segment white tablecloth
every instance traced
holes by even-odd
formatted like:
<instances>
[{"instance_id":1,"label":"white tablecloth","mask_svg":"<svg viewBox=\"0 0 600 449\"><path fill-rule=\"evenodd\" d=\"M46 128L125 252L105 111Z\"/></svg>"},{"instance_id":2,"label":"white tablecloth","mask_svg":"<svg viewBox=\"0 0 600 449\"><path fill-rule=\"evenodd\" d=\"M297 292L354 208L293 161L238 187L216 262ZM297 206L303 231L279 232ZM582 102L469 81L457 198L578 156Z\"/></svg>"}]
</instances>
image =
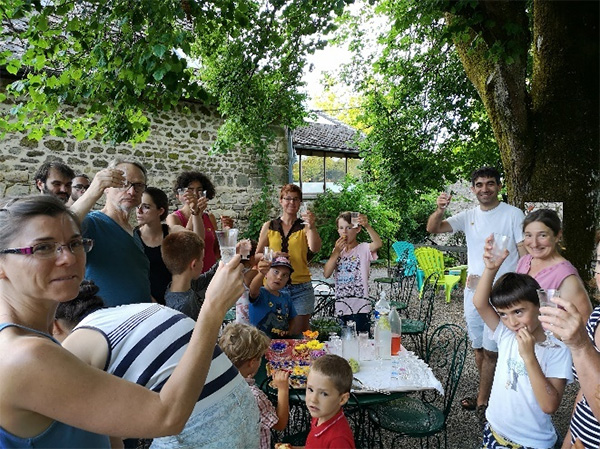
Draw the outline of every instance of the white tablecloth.
<instances>
[{"instance_id":1,"label":"white tablecloth","mask_svg":"<svg viewBox=\"0 0 600 449\"><path fill-rule=\"evenodd\" d=\"M368 388L390 391L416 391L430 389L435 389L444 394L442 385L436 378L427 364L413 353L402 347L399 357L399 376L392 377L392 360L373 360L360 362L360 371L353 376L361 381L366 388L359 389L358 384L355 393L369 393Z\"/></svg>"}]
</instances>

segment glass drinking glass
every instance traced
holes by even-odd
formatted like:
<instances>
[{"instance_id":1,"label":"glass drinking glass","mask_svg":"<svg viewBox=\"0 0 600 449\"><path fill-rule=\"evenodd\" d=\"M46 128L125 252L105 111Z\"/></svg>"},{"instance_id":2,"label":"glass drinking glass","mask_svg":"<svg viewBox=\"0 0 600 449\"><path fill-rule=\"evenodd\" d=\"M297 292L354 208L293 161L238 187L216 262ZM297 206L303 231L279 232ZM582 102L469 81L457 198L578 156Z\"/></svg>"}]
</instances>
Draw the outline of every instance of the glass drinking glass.
<instances>
[{"instance_id":1,"label":"glass drinking glass","mask_svg":"<svg viewBox=\"0 0 600 449\"><path fill-rule=\"evenodd\" d=\"M232 228L234 229L227 229L219 231L215 231L220 247L221 259L224 263L228 263L236 254L236 248L238 233L238 229Z\"/></svg>"},{"instance_id":2,"label":"glass drinking glass","mask_svg":"<svg viewBox=\"0 0 600 449\"><path fill-rule=\"evenodd\" d=\"M447 201L446 204L441 208L447 208L450 203L451 198L454 194L454 192L450 186L446 186L444 192L446 196Z\"/></svg>"},{"instance_id":3,"label":"glass drinking glass","mask_svg":"<svg viewBox=\"0 0 600 449\"><path fill-rule=\"evenodd\" d=\"M308 206L307 203L303 202L300 205L299 210L299 214L302 219L303 219L302 224L307 225L305 224L309 224L307 220L303 217L307 214L308 210Z\"/></svg>"},{"instance_id":4,"label":"glass drinking glass","mask_svg":"<svg viewBox=\"0 0 600 449\"><path fill-rule=\"evenodd\" d=\"M351 223L353 226L353 228L357 228L359 225L359 212L351 212Z\"/></svg>"},{"instance_id":5,"label":"glass drinking glass","mask_svg":"<svg viewBox=\"0 0 600 449\"><path fill-rule=\"evenodd\" d=\"M272 249L268 247L264 247L263 252L263 260L270 262L272 262L273 258L273 253L274 253Z\"/></svg>"},{"instance_id":6,"label":"glass drinking glass","mask_svg":"<svg viewBox=\"0 0 600 449\"><path fill-rule=\"evenodd\" d=\"M558 307L558 305L550 300L550 298L559 297L559 291L555 289L538 289L537 292L540 303L540 307ZM549 330L544 330L546 337L544 341L538 344L543 347L554 348L560 347L559 345L551 340L552 332Z\"/></svg>"},{"instance_id":7,"label":"glass drinking glass","mask_svg":"<svg viewBox=\"0 0 600 449\"><path fill-rule=\"evenodd\" d=\"M502 257L506 249L507 249L510 238L508 236L497 233L493 233L493 241L492 254L494 259L496 260Z\"/></svg>"}]
</instances>

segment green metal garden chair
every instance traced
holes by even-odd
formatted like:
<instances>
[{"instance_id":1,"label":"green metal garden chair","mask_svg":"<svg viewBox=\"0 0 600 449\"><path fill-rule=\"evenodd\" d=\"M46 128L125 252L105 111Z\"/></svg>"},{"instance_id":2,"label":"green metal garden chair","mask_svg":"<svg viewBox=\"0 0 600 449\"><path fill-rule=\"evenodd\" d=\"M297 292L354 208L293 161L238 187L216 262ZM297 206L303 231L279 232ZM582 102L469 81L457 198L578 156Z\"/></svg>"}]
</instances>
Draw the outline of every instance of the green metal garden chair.
<instances>
[{"instance_id":1,"label":"green metal garden chair","mask_svg":"<svg viewBox=\"0 0 600 449\"><path fill-rule=\"evenodd\" d=\"M442 446L447 448L446 424L463 369L467 354L467 333L462 327L452 324L444 324L436 329L427 340L427 347L425 360L429 365L438 380L443 383L444 395L440 395L436 390L422 392L419 397L406 396L389 403L374 407L369 413L369 417L380 430L377 443L382 447L381 430L392 432L393 440L389 447L395 447L396 440L402 437L420 438L420 447L430 447L430 440L435 440L437 444L432 446L437 448Z\"/></svg>"},{"instance_id":2,"label":"green metal garden chair","mask_svg":"<svg viewBox=\"0 0 600 449\"><path fill-rule=\"evenodd\" d=\"M446 301L449 304L452 290L459 282L461 277L462 276L445 274L444 261L442 252L434 248L428 247L420 247L415 249L415 253L419 266L424 272L426 277L428 277L434 272L439 273L438 287L443 285L445 289Z\"/></svg>"},{"instance_id":3,"label":"green metal garden chair","mask_svg":"<svg viewBox=\"0 0 600 449\"><path fill-rule=\"evenodd\" d=\"M420 296L417 310L407 310L405 314L408 318L402 318L402 331L403 341L406 342L406 337L410 338L416 348L416 351L420 357L424 357L425 343L425 336L429 328L433 314L437 284L439 278L439 274L435 272L430 274L424 283L424 287Z\"/></svg>"}]
</instances>

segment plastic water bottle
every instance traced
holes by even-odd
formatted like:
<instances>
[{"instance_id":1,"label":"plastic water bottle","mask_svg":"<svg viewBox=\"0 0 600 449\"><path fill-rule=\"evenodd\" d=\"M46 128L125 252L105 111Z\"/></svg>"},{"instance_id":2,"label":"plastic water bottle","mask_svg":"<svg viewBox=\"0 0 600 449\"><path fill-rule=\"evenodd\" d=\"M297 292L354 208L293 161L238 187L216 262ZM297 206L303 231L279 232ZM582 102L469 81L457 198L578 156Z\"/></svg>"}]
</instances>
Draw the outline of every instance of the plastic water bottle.
<instances>
[{"instance_id":1,"label":"plastic water bottle","mask_svg":"<svg viewBox=\"0 0 600 449\"><path fill-rule=\"evenodd\" d=\"M401 347L401 337L402 325L401 318L395 308L390 311L389 319L391 331L391 355L395 356L399 354Z\"/></svg>"},{"instance_id":2,"label":"plastic water bottle","mask_svg":"<svg viewBox=\"0 0 600 449\"><path fill-rule=\"evenodd\" d=\"M386 294L385 291L381 291L380 294L380 298L375 305L375 311L374 315L375 321L377 321L383 313L388 314L390 313L390 305L386 298Z\"/></svg>"},{"instance_id":3,"label":"plastic water bottle","mask_svg":"<svg viewBox=\"0 0 600 449\"><path fill-rule=\"evenodd\" d=\"M382 291L379 300L375 306L376 313L380 316L376 323L374 332L378 357L383 360L389 360L391 357L391 341L392 337L389 317L390 309L390 305L385 296L385 292Z\"/></svg>"}]
</instances>

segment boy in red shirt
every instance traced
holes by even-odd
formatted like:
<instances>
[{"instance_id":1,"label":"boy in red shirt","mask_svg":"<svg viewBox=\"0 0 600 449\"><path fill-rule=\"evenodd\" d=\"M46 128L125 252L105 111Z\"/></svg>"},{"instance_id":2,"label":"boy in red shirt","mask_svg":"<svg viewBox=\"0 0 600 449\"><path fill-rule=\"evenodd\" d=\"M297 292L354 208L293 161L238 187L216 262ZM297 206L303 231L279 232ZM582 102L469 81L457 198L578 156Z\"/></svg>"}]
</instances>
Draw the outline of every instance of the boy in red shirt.
<instances>
[{"instance_id":1,"label":"boy in red shirt","mask_svg":"<svg viewBox=\"0 0 600 449\"><path fill-rule=\"evenodd\" d=\"M341 357L329 354L314 360L307 378L306 399L306 404L312 417L311 428L305 444L305 449L355 449L353 434L341 407L348 401L353 377L351 368L347 361Z\"/></svg>"}]
</instances>

